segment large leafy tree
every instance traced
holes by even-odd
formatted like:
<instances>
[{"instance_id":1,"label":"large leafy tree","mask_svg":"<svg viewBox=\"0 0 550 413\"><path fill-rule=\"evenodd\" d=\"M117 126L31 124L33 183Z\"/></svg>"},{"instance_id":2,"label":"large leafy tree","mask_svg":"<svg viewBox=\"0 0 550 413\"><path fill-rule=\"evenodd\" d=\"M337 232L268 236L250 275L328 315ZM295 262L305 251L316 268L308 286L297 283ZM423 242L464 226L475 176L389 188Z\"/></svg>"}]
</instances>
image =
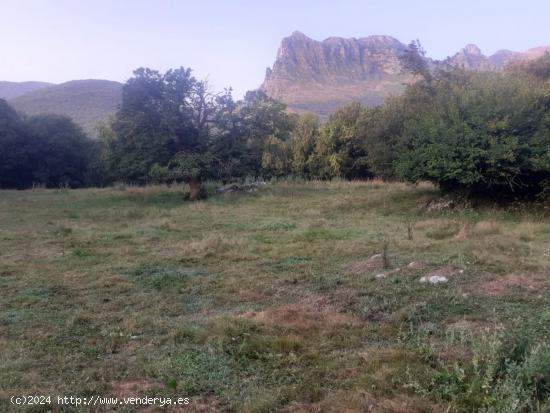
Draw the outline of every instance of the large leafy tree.
<instances>
[{"instance_id":1,"label":"large leafy tree","mask_svg":"<svg viewBox=\"0 0 550 413\"><path fill-rule=\"evenodd\" d=\"M0 99L0 188L24 188L32 185L33 181L33 139L24 123L17 114L14 109L9 106L5 100Z\"/></svg>"},{"instance_id":2,"label":"large leafy tree","mask_svg":"<svg viewBox=\"0 0 550 413\"><path fill-rule=\"evenodd\" d=\"M109 128L103 129L102 136L109 149L106 159L114 179L141 184L153 180L168 180L184 181L190 183L192 196L198 196L202 180L211 172L213 165L206 163L210 140L211 123L214 115L216 97L209 90L206 82L195 79L189 69L182 68L170 70L163 74L155 70L140 68L134 72L134 76L124 86L121 106Z\"/></svg>"},{"instance_id":3,"label":"large leafy tree","mask_svg":"<svg viewBox=\"0 0 550 413\"><path fill-rule=\"evenodd\" d=\"M248 149L245 155L245 162L251 174L258 176L264 173L276 175L286 174L290 171L288 159L283 161L277 158L281 155L288 157L288 151L282 148L288 148L295 122L295 117L288 114L285 105L269 97L263 90L248 91L243 100L239 102L238 113L245 137L246 144ZM281 169L281 164L285 164L285 173Z\"/></svg>"},{"instance_id":4,"label":"large leafy tree","mask_svg":"<svg viewBox=\"0 0 550 413\"><path fill-rule=\"evenodd\" d=\"M310 113L305 113L299 116L292 134L292 146L291 144L292 157L291 162L292 172L297 175L305 177L310 177L315 174L312 170L309 160L313 153L316 141L319 137L320 121L317 115Z\"/></svg>"},{"instance_id":5,"label":"large leafy tree","mask_svg":"<svg viewBox=\"0 0 550 413\"><path fill-rule=\"evenodd\" d=\"M134 76L123 86L122 104L111 126L115 138L109 140L110 152L109 163L113 170L113 174L116 179L133 183L144 183L148 181L150 168L157 163L166 164L180 148L197 146L198 132L192 122L191 96L198 83L191 75L189 70L170 71L163 75L153 70L141 68L134 72ZM110 131L103 131L105 136L110 137Z\"/></svg>"},{"instance_id":6,"label":"large leafy tree","mask_svg":"<svg viewBox=\"0 0 550 413\"><path fill-rule=\"evenodd\" d=\"M262 91L249 92L241 102L234 102L229 89L220 94L212 94L206 82L195 79L189 69L180 68L162 73L148 69L138 69L124 87L122 105L110 127L103 131L102 136L109 150L106 159L114 178L127 182L144 183L150 180L161 181L181 181L189 183L192 198L199 197L204 179L220 179L224 181L245 176L262 174L262 159L268 139L288 140L292 126L284 106L270 98Z\"/></svg>"},{"instance_id":7,"label":"large leafy tree","mask_svg":"<svg viewBox=\"0 0 550 413\"><path fill-rule=\"evenodd\" d=\"M93 142L87 138L82 129L66 116L56 115L38 115L28 119L27 124L30 133L33 138L33 173L34 181L49 186L60 186L79 187L84 186L88 183L90 162L93 155L92 148Z\"/></svg>"},{"instance_id":8,"label":"large leafy tree","mask_svg":"<svg viewBox=\"0 0 550 413\"><path fill-rule=\"evenodd\" d=\"M321 128L319 137L316 142L314 151L310 159L310 166L320 179L329 179L335 177L342 177L348 179L358 179L373 176L368 165L367 150L364 138L360 135L359 123L365 112L365 108L358 103L354 103L337 111L330 116L329 120Z\"/></svg>"},{"instance_id":9,"label":"large leafy tree","mask_svg":"<svg viewBox=\"0 0 550 413\"><path fill-rule=\"evenodd\" d=\"M89 184L90 163L93 156L92 143L84 134L80 128L67 117L55 115L41 115L22 120L13 109L4 101L0 99L0 188L27 188L35 184L43 185L52 187L63 186L77 187Z\"/></svg>"}]
</instances>

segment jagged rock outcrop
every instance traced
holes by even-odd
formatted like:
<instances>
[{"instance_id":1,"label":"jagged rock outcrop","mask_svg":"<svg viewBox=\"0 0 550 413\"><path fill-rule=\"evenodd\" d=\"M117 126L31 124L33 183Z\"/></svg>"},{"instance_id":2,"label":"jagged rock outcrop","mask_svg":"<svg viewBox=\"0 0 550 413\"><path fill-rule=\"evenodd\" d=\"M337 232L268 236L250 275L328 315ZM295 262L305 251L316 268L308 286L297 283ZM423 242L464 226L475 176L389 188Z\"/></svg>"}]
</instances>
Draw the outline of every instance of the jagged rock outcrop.
<instances>
[{"instance_id":1,"label":"jagged rock outcrop","mask_svg":"<svg viewBox=\"0 0 550 413\"><path fill-rule=\"evenodd\" d=\"M550 46L541 47L530 49L524 52L516 52L509 50L500 50L490 56L485 56L476 45L469 44L455 55L446 59L444 62L453 66L457 66L469 70L479 70L486 71L503 69L506 65L514 61L523 60L532 60L540 57L546 52L550 52Z\"/></svg>"},{"instance_id":2,"label":"jagged rock outcrop","mask_svg":"<svg viewBox=\"0 0 550 413\"><path fill-rule=\"evenodd\" d=\"M359 101L368 106L379 104L390 94L400 93L411 77L402 72L399 57L407 46L391 36L373 36L347 39L336 37L331 37L323 41L316 41L299 32L294 32L291 36L284 38L278 51L276 60L272 68L267 68L265 79L261 87L269 95L287 104L291 110L316 112L324 118L338 108L355 101ZM542 56L550 47L535 48L522 53L502 49L489 57L484 55L476 45L469 44L453 56L442 61L428 60L431 66L435 68L440 65L449 65L461 67L468 70L500 70L511 61L521 59L532 59Z\"/></svg>"},{"instance_id":3,"label":"jagged rock outcrop","mask_svg":"<svg viewBox=\"0 0 550 413\"><path fill-rule=\"evenodd\" d=\"M453 56L446 59L445 62L452 66L456 66L461 67L468 70L493 70L494 66L485 55L482 54L478 46L471 44L466 45L466 46Z\"/></svg>"},{"instance_id":4,"label":"jagged rock outcrop","mask_svg":"<svg viewBox=\"0 0 550 413\"><path fill-rule=\"evenodd\" d=\"M402 74L398 56L405 50L406 46L391 36L373 36L357 39L347 39L332 37L321 42L312 39L299 32L294 32L290 37L284 38L278 52L276 61L272 69L268 68L262 88L271 96L281 100L296 110L311 110L324 115L354 100L358 100L368 105L379 104L388 93L401 91L408 77Z\"/></svg>"}]
</instances>

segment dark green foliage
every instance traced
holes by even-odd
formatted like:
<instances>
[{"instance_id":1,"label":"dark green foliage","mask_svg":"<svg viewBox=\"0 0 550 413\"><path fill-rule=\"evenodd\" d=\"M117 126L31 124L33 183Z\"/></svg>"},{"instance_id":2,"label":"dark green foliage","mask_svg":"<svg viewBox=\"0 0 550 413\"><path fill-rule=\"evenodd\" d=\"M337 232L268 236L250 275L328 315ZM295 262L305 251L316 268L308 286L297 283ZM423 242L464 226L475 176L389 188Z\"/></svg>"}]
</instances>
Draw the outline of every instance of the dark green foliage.
<instances>
[{"instance_id":1,"label":"dark green foliage","mask_svg":"<svg viewBox=\"0 0 550 413\"><path fill-rule=\"evenodd\" d=\"M358 126L361 119L365 113L365 109L358 103L354 103L335 112L321 129L319 138L316 142L314 150L308 162L310 170L313 176L323 179L328 179L336 177L342 177L350 179L366 178L372 176L368 166L365 142Z\"/></svg>"},{"instance_id":2,"label":"dark green foliage","mask_svg":"<svg viewBox=\"0 0 550 413\"><path fill-rule=\"evenodd\" d=\"M288 115L285 105L267 96L265 92L259 90L248 92L245 96L238 113L244 128L245 140L249 148L246 164L251 172L257 176L262 175L263 170L281 176L280 162L275 160L273 169L270 161L264 162L265 156L269 158L272 152L268 151L272 148L276 151L273 158L280 156L280 147L284 147L290 140L295 121L293 117ZM283 150L285 159L284 163L287 175L290 165L286 158L290 154ZM264 151L266 142L270 143L268 150Z\"/></svg>"},{"instance_id":3,"label":"dark green foliage","mask_svg":"<svg viewBox=\"0 0 550 413\"><path fill-rule=\"evenodd\" d=\"M502 197L509 193L521 195L539 193L549 175L550 167L548 148L550 143L547 87L545 92L544 85L525 76L482 73L468 73L461 76L440 79L434 89L432 103L423 108L421 114L409 120L404 126L395 164L398 175L410 181L428 180L437 183L443 190L464 192L475 196L492 194Z\"/></svg>"},{"instance_id":4,"label":"dark green foliage","mask_svg":"<svg viewBox=\"0 0 550 413\"><path fill-rule=\"evenodd\" d=\"M0 188L26 188L36 185L55 187L63 186L78 187L86 185L90 178L90 162L93 155L93 144L84 134L81 129L67 117L56 115L41 115L22 120L10 106L4 101L0 99Z\"/></svg>"},{"instance_id":5,"label":"dark green foliage","mask_svg":"<svg viewBox=\"0 0 550 413\"><path fill-rule=\"evenodd\" d=\"M189 110L185 105L190 101L190 89L195 86L196 80L190 76L190 71L185 69L179 71L180 84L174 88L174 72L167 72L165 76L156 71L141 68L134 72L134 76L123 86L122 102L121 107L111 125L113 138L108 140L109 150L108 162L115 178L126 182L141 183L146 182L151 168L155 163L166 164L177 150L175 146L183 141L190 142L196 141L196 132L186 133L189 120ZM179 100L173 102L172 106L167 105L168 96L178 95ZM180 105L186 109L178 113ZM103 132L110 134L108 130Z\"/></svg>"},{"instance_id":6,"label":"dark green foliage","mask_svg":"<svg viewBox=\"0 0 550 413\"><path fill-rule=\"evenodd\" d=\"M32 145L33 141L24 124L17 114L4 100L0 99L0 188L22 188L31 186L33 182L32 155Z\"/></svg>"},{"instance_id":7,"label":"dark green foliage","mask_svg":"<svg viewBox=\"0 0 550 413\"><path fill-rule=\"evenodd\" d=\"M395 177L393 161L395 160L395 147L398 142L403 126L408 114L406 110L407 106L402 99L389 97L383 105L373 108L367 110L359 122L358 128L365 141L365 145L368 149L367 158L368 164L373 174L384 179L391 179Z\"/></svg>"},{"instance_id":8,"label":"dark green foliage","mask_svg":"<svg viewBox=\"0 0 550 413\"><path fill-rule=\"evenodd\" d=\"M292 125L291 118L285 111L285 106L275 101L262 92L249 92L242 102L233 102L230 89L221 94L211 93L206 82L196 80L191 74L191 70L182 68L168 71L164 74L148 69L135 70L134 75L123 88L122 106L110 126L103 128L102 133L106 169L113 180L142 184L150 181L161 182L181 181L190 183L192 199L197 197L200 191L201 182L207 179L218 179L224 181L262 173L262 158L268 139L289 140Z\"/></svg>"},{"instance_id":9,"label":"dark green foliage","mask_svg":"<svg viewBox=\"0 0 550 413\"><path fill-rule=\"evenodd\" d=\"M67 117L59 115L39 115L31 118L27 121L30 134L34 137L33 151L35 155L35 162L33 166L34 180L49 187L63 186L78 187L86 185L89 171L88 166L91 158L92 142L87 138L79 127Z\"/></svg>"}]
</instances>

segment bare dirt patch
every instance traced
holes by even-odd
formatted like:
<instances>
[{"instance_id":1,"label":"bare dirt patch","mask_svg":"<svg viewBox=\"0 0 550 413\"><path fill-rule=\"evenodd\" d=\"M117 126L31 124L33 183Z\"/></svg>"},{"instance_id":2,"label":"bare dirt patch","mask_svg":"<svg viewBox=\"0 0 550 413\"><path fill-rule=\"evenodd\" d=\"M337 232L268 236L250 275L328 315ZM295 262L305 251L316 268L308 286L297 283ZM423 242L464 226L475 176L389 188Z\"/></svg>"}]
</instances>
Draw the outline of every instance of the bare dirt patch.
<instances>
[{"instance_id":1,"label":"bare dirt patch","mask_svg":"<svg viewBox=\"0 0 550 413\"><path fill-rule=\"evenodd\" d=\"M511 294L518 291L534 293L540 293L549 288L548 276L537 274L523 274L513 273L480 283L475 290L480 291L488 295L495 296L503 296Z\"/></svg>"},{"instance_id":2,"label":"bare dirt patch","mask_svg":"<svg viewBox=\"0 0 550 413\"><path fill-rule=\"evenodd\" d=\"M244 302L252 302L264 300L268 297L264 294L256 291L246 289L244 290L240 290L238 294L239 296L239 301Z\"/></svg>"},{"instance_id":3,"label":"bare dirt patch","mask_svg":"<svg viewBox=\"0 0 550 413\"><path fill-rule=\"evenodd\" d=\"M307 330L319 328L346 325L353 325L359 322L356 318L341 312L333 306L327 303L324 297L311 296L297 303L274 306L262 311L248 312L241 315L242 318L249 319L263 324Z\"/></svg>"}]
</instances>

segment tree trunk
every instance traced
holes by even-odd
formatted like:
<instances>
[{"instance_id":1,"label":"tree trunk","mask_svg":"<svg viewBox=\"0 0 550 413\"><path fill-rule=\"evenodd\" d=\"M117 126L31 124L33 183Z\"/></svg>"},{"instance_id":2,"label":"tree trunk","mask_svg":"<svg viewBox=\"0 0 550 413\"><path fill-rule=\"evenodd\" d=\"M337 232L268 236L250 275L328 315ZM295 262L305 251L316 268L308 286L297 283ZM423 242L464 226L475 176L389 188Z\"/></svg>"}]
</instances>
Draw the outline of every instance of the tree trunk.
<instances>
[{"instance_id":1,"label":"tree trunk","mask_svg":"<svg viewBox=\"0 0 550 413\"><path fill-rule=\"evenodd\" d=\"M195 200L199 199L201 194L202 184L201 179L198 177L194 177L189 180L190 194L190 198L191 200Z\"/></svg>"}]
</instances>

